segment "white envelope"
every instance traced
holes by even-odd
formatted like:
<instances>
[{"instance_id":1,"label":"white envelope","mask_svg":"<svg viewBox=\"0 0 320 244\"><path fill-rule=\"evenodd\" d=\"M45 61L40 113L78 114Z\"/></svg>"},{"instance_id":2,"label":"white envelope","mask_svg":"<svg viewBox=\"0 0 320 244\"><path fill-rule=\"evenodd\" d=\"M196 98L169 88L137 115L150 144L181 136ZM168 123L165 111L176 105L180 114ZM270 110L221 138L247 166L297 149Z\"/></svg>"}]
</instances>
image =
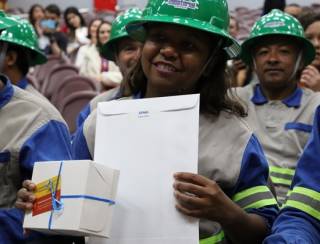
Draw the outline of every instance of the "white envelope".
<instances>
[{"instance_id":1,"label":"white envelope","mask_svg":"<svg viewBox=\"0 0 320 244\"><path fill-rule=\"evenodd\" d=\"M99 162L105 162L107 166L116 168L121 171L111 230L111 239L105 239L90 237L89 243L96 244L199 244L199 227L198 220L184 216L175 209L175 202L173 187L173 173L178 172L197 172L198 155L199 107L200 96L196 95L188 95L146 99L122 100L100 103L98 107L95 148L95 160Z\"/></svg>"}]
</instances>

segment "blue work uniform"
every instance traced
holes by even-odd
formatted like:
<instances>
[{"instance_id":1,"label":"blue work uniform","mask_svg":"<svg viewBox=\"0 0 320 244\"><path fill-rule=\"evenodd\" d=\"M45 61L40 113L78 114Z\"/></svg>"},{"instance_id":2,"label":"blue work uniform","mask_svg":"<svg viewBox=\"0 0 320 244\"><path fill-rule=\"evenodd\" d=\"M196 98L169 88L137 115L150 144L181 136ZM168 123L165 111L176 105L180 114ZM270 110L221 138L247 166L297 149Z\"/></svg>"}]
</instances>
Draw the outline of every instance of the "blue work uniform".
<instances>
[{"instance_id":1,"label":"blue work uniform","mask_svg":"<svg viewBox=\"0 0 320 244\"><path fill-rule=\"evenodd\" d=\"M296 170L290 190L289 196L285 204L276 220L272 229L272 234L263 242L266 244L281 243L297 243L316 244L320 243L320 107L317 107L312 133L301 157L298 162Z\"/></svg>"},{"instance_id":2,"label":"blue work uniform","mask_svg":"<svg viewBox=\"0 0 320 244\"><path fill-rule=\"evenodd\" d=\"M270 228L277 214L278 210L276 201L267 186L268 170L268 165L260 144L243 119L229 113L222 111L219 116L213 117L201 114L200 117L199 140L199 162L198 166L200 174L219 183L219 185L228 196L231 199L242 208L249 213L253 213L263 217ZM73 154L76 159L92 158L94 150L95 133L97 109L89 115L76 135L73 142ZM224 233L219 223L205 219L200 219L200 235L201 243L217 243L213 241L227 241L224 236ZM226 130L228 134L226 137Z\"/></svg>"},{"instance_id":3,"label":"blue work uniform","mask_svg":"<svg viewBox=\"0 0 320 244\"><path fill-rule=\"evenodd\" d=\"M246 87L236 88L236 93L246 104L248 108L248 116L246 119L249 125L254 131L260 141L269 163L270 177L275 189L278 201L282 204L285 200L288 191L293 177L297 162L309 137L312 127L315 110L320 103L320 94L307 89L297 87L292 94L282 100L269 100L265 97L259 84L250 84Z\"/></svg>"},{"instance_id":4,"label":"blue work uniform","mask_svg":"<svg viewBox=\"0 0 320 244\"><path fill-rule=\"evenodd\" d=\"M25 239L22 228L23 214L24 213L14 207L17 192L22 186L22 181L26 179L31 179L34 162L40 161L63 160L71 159L71 149L69 132L66 124L57 110L48 102L32 94L12 85L10 81L4 76L0 76L0 81L5 85L0 91L0 163L0 243L11 244L24 243Z\"/></svg>"}]
</instances>

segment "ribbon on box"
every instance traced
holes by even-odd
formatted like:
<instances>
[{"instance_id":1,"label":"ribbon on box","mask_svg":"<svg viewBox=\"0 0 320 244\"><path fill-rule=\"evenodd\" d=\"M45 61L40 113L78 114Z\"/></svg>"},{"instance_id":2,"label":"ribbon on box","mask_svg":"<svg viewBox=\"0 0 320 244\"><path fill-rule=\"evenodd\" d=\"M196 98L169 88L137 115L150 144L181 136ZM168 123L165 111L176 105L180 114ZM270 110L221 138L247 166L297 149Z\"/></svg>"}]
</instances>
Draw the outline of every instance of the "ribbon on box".
<instances>
[{"instance_id":1,"label":"ribbon on box","mask_svg":"<svg viewBox=\"0 0 320 244\"><path fill-rule=\"evenodd\" d=\"M53 213L58 212L58 213L62 211L64 206L63 202L61 199L86 199L103 202L113 205L115 204L115 201L109 199L101 198L89 195L62 195L60 196L60 201L57 197L57 194L60 180L61 176L61 173L63 165L63 161L60 162L59 170L55 187L53 181L50 179L47 185L48 189L50 190L52 207L48 223L48 229L51 230Z\"/></svg>"}]
</instances>

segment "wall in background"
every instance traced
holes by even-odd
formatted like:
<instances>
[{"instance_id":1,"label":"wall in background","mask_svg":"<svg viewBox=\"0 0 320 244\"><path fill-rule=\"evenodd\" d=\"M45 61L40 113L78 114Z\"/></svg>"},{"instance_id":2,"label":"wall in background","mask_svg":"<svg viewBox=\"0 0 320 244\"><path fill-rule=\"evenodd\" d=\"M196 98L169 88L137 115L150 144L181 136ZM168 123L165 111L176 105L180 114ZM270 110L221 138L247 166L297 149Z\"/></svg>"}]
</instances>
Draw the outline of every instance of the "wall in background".
<instances>
[{"instance_id":1,"label":"wall in background","mask_svg":"<svg viewBox=\"0 0 320 244\"><path fill-rule=\"evenodd\" d=\"M92 1L88 0L77 0L75 1L57 0L8 0L9 7L22 7L26 12L32 4L36 3L40 3L45 6L51 3L55 3L59 5L63 9L72 5L75 5L80 8L85 8L92 9ZM228 2L230 11L231 10L240 5L242 6L246 6L250 8L256 8L261 7L264 1L260 0L229 0ZM148 0L118 0L120 6L137 6L143 8ZM287 3L297 3L304 6L309 5L312 3L318 2L318 0L287 0Z\"/></svg>"}]
</instances>

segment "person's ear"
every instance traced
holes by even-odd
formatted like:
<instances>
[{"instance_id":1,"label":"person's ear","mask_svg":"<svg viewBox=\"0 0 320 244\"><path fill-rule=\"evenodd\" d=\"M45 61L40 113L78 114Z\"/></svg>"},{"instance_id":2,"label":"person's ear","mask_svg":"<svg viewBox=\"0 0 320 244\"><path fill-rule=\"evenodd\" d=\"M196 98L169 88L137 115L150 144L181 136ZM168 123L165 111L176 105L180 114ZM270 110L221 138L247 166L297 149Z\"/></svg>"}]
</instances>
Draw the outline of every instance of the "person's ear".
<instances>
[{"instance_id":1,"label":"person's ear","mask_svg":"<svg viewBox=\"0 0 320 244\"><path fill-rule=\"evenodd\" d=\"M14 51L8 51L5 58L5 62L7 65L8 66L14 66L16 64L18 56L16 52Z\"/></svg>"}]
</instances>

